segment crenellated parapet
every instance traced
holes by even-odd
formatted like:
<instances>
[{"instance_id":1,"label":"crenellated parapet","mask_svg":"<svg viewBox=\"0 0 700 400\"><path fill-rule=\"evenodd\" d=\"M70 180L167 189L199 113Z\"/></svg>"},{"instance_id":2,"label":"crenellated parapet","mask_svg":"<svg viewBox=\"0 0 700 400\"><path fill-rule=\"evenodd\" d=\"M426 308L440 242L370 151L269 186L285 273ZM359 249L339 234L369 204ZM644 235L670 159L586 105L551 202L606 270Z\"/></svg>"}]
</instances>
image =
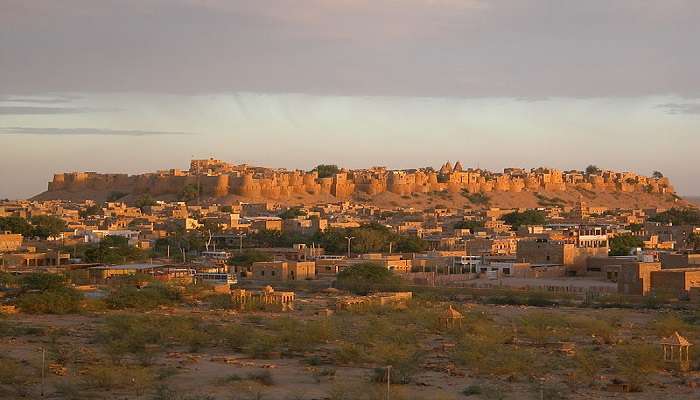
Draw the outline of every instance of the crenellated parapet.
<instances>
[{"instance_id":1,"label":"crenellated parapet","mask_svg":"<svg viewBox=\"0 0 700 400\"><path fill-rule=\"evenodd\" d=\"M130 176L123 174L101 174L93 172L57 173L48 185L48 191L79 192L83 190L114 191L137 194L147 193L155 196L180 194L189 185L196 185L202 196L219 197L233 195L254 199L266 199L281 200L303 195L332 196L341 199L349 199L356 195L375 195L387 192L402 196L440 191L476 193L483 192L558 192L572 190L631 193L639 192L652 193L673 193L674 189L667 177L649 177L629 172L601 171L595 174L587 174L582 171L564 171L548 168L539 168L528 170L520 168L506 168L501 174L478 169L465 169L460 162L446 163L437 171L430 168L403 170L391 170L381 167L358 170L342 170L332 176L320 177L316 171L285 170L229 164L222 161L212 160L193 160L189 172L174 169Z\"/></svg>"}]
</instances>

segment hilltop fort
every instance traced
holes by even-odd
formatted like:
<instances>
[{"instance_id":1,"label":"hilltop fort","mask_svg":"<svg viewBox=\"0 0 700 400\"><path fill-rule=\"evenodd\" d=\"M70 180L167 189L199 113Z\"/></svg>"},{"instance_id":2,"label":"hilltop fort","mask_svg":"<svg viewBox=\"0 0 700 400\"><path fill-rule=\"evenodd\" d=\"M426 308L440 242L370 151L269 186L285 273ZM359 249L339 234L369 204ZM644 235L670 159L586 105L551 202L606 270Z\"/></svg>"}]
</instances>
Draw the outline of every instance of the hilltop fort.
<instances>
[{"instance_id":1,"label":"hilltop fort","mask_svg":"<svg viewBox=\"0 0 700 400\"><path fill-rule=\"evenodd\" d=\"M173 169L135 175L88 172L57 173L48 185L47 191L34 198L39 199L104 199L115 195L130 198L147 194L155 198L177 199L186 191L195 192L199 200L225 199L264 200L291 203L336 200L371 200L378 198L408 199L433 194L462 197L476 203L473 198L502 198L504 194L517 203L519 198L532 199L534 194L541 202L543 192L565 203L579 198L584 195L589 198L619 199L623 195L628 199L642 198L647 200L672 201L677 198L669 179L661 176L649 177L630 172L605 171L596 169L588 172L575 170L564 171L548 168L523 169L519 168L507 168L500 172L469 168L465 169L459 161L454 164L447 162L438 170L429 167L416 169L390 170L384 167L375 167L367 169L339 169L328 172L276 169L229 163L213 159L192 160L188 170ZM520 193L529 193L529 196L512 196Z\"/></svg>"}]
</instances>

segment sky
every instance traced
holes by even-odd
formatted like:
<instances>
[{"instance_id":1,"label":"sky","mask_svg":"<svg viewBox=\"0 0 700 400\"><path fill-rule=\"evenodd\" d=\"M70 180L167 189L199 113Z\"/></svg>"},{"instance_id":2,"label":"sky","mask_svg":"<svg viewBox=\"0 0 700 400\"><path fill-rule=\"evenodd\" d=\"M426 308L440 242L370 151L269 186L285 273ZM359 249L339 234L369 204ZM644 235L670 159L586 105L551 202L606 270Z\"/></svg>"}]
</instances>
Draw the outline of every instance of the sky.
<instances>
[{"instance_id":1,"label":"sky","mask_svg":"<svg viewBox=\"0 0 700 400\"><path fill-rule=\"evenodd\" d=\"M692 0L637 1L627 0L258 0L254 1L218 0L0 0L0 197L21 198L41 193L54 173L77 170L136 173L169 168L188 168L189 159L210 157L265 166L308 169L322 162L355 168L383 165L391 168L438 167L447 160L497 170L507 167L582 169L589 165L648 174L657 169L670 177L681 195L700 195L699 168L694 167L700 147L700 2Z\"/></svg>"}]
</instances>

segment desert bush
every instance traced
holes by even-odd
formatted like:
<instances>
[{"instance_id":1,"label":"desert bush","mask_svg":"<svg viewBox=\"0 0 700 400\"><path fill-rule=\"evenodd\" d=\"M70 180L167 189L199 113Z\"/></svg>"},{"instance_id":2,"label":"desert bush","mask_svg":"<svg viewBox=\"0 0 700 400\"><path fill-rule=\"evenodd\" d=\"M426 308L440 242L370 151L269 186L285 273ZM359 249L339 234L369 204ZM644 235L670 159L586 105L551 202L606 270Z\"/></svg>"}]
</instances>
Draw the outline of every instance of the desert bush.
<instances>
[{"instance_id":1,"label":"desert bush","mask_svg":"<svg viewBox=\"0 0 700 400\"><path fill-rule=\"evenodd\" d=\"M615 362L613 366L615 370L631 384L635 390L641 390L641 386L646 380L650 374L656 371L660 368L662 358L658 347L645 344L628 344L617 348L615 352Z\"/></svg>"},{"instance_id":2,"label":"desert bush","mask_svg":"<svg viewBox=\"0 0 700 400\"><path fill-rule=\"evenodd\" d=\"M282 342L280 337L266 332L260 331L255 335L250 337L243 349L244 352L250 356L256 358L269 358L271 354L280 351L282 347Z\"/></svg>"},{"instance_id":3,"label":"desert bush","mask_svg":"<svg viewBox=\"0 0 700 400\"><path fill-rule=\"evenodd\" d=\"M154 379L153 373L147 368L131 365L127 366L123 366L111 364L101 364L97 365L92 365L87 368L83 376L83 382L87 387L108 390L128 387L134 390L138 394L144 393L146 389L150 388Z\"/></svg>"},{"instance_id":4,"label":"desert bush","mask_svg":"<svg viewBox=\"0 0 700 400\"><path fill-rule=\"evenodd\" d=\"M471 385L467 387L462 391L463 396L467 396L480 395L483 391L480 385Z\"/></svg>"},{"instance_id":5,"label":"desert bush","mask_svg":"<svg viewBox=\"0 0 700 400\"><path fill-rule=\"evenodd\" d=\"M418 370L422 356L417 346L385 342L375 344L372 348L370 359L375 363L381 365L391 365L391 382L398 384L407 384L411 382L413 376ZM381 367L376 369L373 378L374 382L386 382L386 373L384 368Z\"/></svg>"},{"instance_id":6,"label":"desert bush","mask_svg":"<svg viewBox=\"0 0 700 400\"><path fill-rule=\"evenodd\" d=\"M352 343L341 343L335 350L334 358L336 362L341 364L356 363L366 361L367 357L366 353L362 347L356 344Z\"/></svg>"},{"instance_id":7,"label":"desert bush","mask_svg":"<svg viewBox=\"0 0 700 400\"><path fill-rule=\"evenodd\" d=\"M217 294L206 297L205 300L208 302L211 309L228 310L234 309L236 305L232 299L231 295L225 294Z\"/></svg>"},{"instance_id":8,"label":"desert bush","mask_svg":"<svg viewBox=\"0 0 700 400\"><path fill-rule=\"evenodd\" d=\"M606 344L610 344L614 342L616 334L616 329L610 321L603 320L584 316L585 317L572 317L568 318L568 322L573 329L583 334L583 335L597 338L601 340Z\"/></svg>"},{"instance_id":9,"label":"desert bush","mask_svg":"<svg viewBox=\"0 0 700 400\"><path fill-rule=\"evenodd\" d=\"M600 373L604 366L604 362L597 352L583 349L576 352L574 359L575 368L574 373L575 380L580 383L589 384L593 383L595 379Z\"/></svg>"},{"instance_id":10,"label":"desert bush","mask_svg":"<svg viewBox=\"0 0 700 400\"><path fill-rule=\"evenodd\" d=\"M15 321L9 321L2 319L2 316L0 316L0 337L9 336L39 335L43 335L46 331L40 327L29 326L20 324Z\"/></svg>"},{"instance_id":11,"label":"desert bush","mask_svg":"<svg viewBox=\"0 0 700 400\"><path fill-rule=\"evenodd\" d=\"M532 340L537 344L544 344L553 339L557 339L561 337L566 326L566 320L561 316L552 313L536 312L530 312L520 320L520 324L519 331L523 333L526 337Z\"/></svg>"},{"instance_id":12,"label":"desert bush","mask_svg":"<svg viewBox=\"0 0 700 400\"><path fill-rule=\"evenodd\" d=\"M516 376L526 375L536 369L534 362L534 356L531 351L523 348L519 348L494 341L488 338L481 338L471 335L467 335L457 343L452 355L453 359L478 374L490 374Z\"/></svg>"},{"instance_id":13,"label":"desert bush","mask_svg":"<svg viewBox=\"0 0 700 400\"><path fill-rule=\"evenodd\" d=\"M29 291L33 290L42 291L61 288L65 287L65 277L61 275L46 273L36 272L23 275L19 278L19 282L22 289Z\"/></svg>"},{"instance_id":14,"label":"desert bush","mask_svg":"<svg viewBox=\"0 0 700 400\"><path fill-rule=\"evenodd\" d=\"M111 292L105 297L104 301L107 306L112 309L130 309L147 310L155 308L162 305L171 305L181 300L181 294L175 289L166 285L156 283L140 289L134 286L120 286Z\"/></svg>"},{"instance_id":15,"label":"desert bush","mask_svg":"<svg viewBox=\"0 0 700 400\"><path fill-rule=\"evenodd\" d=\"M85 393L78 383L67 381L57 382L54 386L54 390L56 394L60 395L60 399L73 400L80 400L86 397Z\"/></svg>"},{"instance_id":16,"label":"desert bush","mask_svg":"<svg viewBox=\"0 0 700 400\"><path fill-rule=\"evenodd\" d=\"M654 331L657 336L666 337L675 332L683 333L692 330L692 326L675 314L669 314L658 317L650 323L650 328Z\"/></svg>"},{"instance_id":17,"label":"desert bush","mask_svg":"<svg viewBox=\"0 0 700 400\"><path fill-rule=\"evenodd\" d=\"M27 377L20 363L15 359L3 356L0 356L0 385L11 385L9 386L20 385L26 381Z\"/></svg>"},{"instance_id":18,"label":"desert bush","mask_svg":"<svg viewBox=\"0 0 700 400\"><path fill-rule=\"evenodd\" d=\"M153 356L153 351L158 351L160 347L187 346L190 351L194 351L213 342L213 336L212 327L201 323L200 319L187 317L159 317L143 315L114 315L106 318L104 324L98 332L97 339L106 349L107 353L113 357L113 361L119 361L124 355L131 354L139 357L144 364L148 364Z\"/></svg>"},{"instance_id":19,"label":"desert bush","mask_svg":"<svg viewBox=\"0 0 700 400\"><path fill-rule=\"evenodd\" d=\"M267 326L268 330L278 336L281 346L292 352L302 352L311 350L328 341L335 337L335 330L330 319L315 321L301 321L297 319L287 318L281 318L270 321Z\"/></svg>"},{"instance_id":20,"label":"desert bush","mask_svg":"<svg viewBox=\"0 0 700 400\"><path fill-rule=\"evenodd\" d=\"M234 351L242 351L248 344L252 338L258 334L258 329L256 328L245 327L240 325L230 325L220 329L220 336L224 345Z\"/></svg>"},{"instance_id":21,"label":"desert bush","mask_svg":"<svg viewBox=\"0 0 700 400\"><path fill-rule=\"evenodd\" d=\"M266 386L271 386L275 383L271 373L269 370L263 370L261 371L257 371L251 372L247 375L247 379L254 381Z\"/></svg>"},{"instance_id":22,"label":"desert bush","mask_svg":"<svg viewBox=\"0 0 700 400\"><path fill-rule=\"evenodd\" d=\"M80 292L68 287L55 287L39 292L28 292L21 295L17 300L17 304L23 312L34 314L66 314L79 312L81 303L83 296Z\"/></svg>"}]
</instances>

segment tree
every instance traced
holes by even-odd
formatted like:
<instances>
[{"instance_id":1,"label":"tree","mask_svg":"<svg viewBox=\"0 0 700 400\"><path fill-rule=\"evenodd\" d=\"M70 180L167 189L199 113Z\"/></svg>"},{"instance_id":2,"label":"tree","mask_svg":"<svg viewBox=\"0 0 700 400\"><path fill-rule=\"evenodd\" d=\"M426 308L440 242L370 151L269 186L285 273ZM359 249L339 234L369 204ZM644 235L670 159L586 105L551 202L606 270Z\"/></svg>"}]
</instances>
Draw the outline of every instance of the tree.
<instances>
[{"instance_id":1,"label":"tree","mask_svg":"<svg viewBox=\"0 0 700 400\"><path fill-rule=\"evenodd\" d=\"M476 228L483 228L484 226L484 222L482 221L473 221L461 220L463 221L459 221L453 225L454 230L455 229L468 229L473 232Z\"/></svg>"},{"instance_id":2,"label":"tree","mask_svg":"<svg viewBox=\"0 0 700 400\"><path fill-rule=\"evenodd\" d=\"M66 224L64 220L58 217L50 215L40 215L31 218L31 222L33 225L32 235L44 239L51 237L56 237L62 233L66 228Z\"/></svg>"},{"instance_id":3,"label":"tree","mask_svg":"<svg viewBox=\"0 0 700 400\"><path fill-rule=\"evenodd\" d=\"M324 178L331 177L338 173L340 170L337 165L331 165L321 164L312 170L317 172L319 178Z\"/></svg>"},{"instance_id":4,"label":"tree","mask_svg":"<svg viewBox=\"0 0 700 400\"><path fill-rule=\"evenodd\" d=\"M687 246L694 251L700 250L700 233L691 233L687 241Z\"/></svg>"},{"instance_id":5,"label":"tree","mask_svg":"<svg viewBox=\"0 0 700 400\"><path fill-rule=\"evenodd\" d=\"M229 263L234 265L243 266L251 266L255 262L265 262L273 260L270 255L257 250L247 250L242 253L235 256L229 259Z\"/></svg>"},{"instance_id":6,"label":"tree","mask_svg":"<svg viewBox=\"0 0 700 400\"><path fill-rule=\"evenodd\" d=\"M155 205L155 201L151 196L150 194L146 193L145 192L135 203L136 207L140 208L142 212L144 211L146 207L149 207Z\"/></svg>"},{"instance_id":7,"label":"tree","mask_svg":"<svg viewBox=\"0 0 700 400\"><path fill-rule=\"evenodd\" d=\"M621 235L613 237L609 241L609 254L612 256L622 256L629 255L631 250L634 248L643 247L643 241L641 237L630 235Z\"/></svg>"},{"instance_id":8,"label":"tree","mask_svg":"<svg viewBox=\"0 0 700 400\"><path fill-rule=\"evenodd\" d=\"M589 165L586 169L585 171L587 175L599 175L602 171L601 169L594 165Z\"/></svg>"},{"instance_id":9,"label":"tree","mask_svg":"<svg viewBox=\"0 0 700 400\"><path fill-rule=\"evenodd\" d=\"M674 225L687 225L700 224L700 212L698 209L690 208L675 208L675 207L667 211L655 215L648 219L652 222L671 223Z\"/></svg>"},{"instance_id":10,"label":"tree","mask_svg":"<svg viewBox=\"0 0 700 400\"><path fill-rule=\"evenodd\" d=\"M107 196L106 201L109 202L114 202L126 196L128 193L121 192L117 191L113 191Z\"/></svg>"},{"instance_id":11,"label":"tree","mask_svg":"<svg viewBox=\"0 0 700 400\"><path fill-rule=\"evenodd\" d=\"M79 211L79 217L84 218L95 215L99 215L102 211L101 205L97 204L86 207L85 209Z\"/></svg>"},{"instance_id":12,"label":"tree","mask_svg":"<svg viewBox=\"0 0 700 400\"><path fill-rule=\"evenodd\" d=\"M428 249L428 242L420 238L411 236L401 236L396 244L395 248L397 252L407 252L415 253L424 251Z\"/></svg>"},{"instance_id":13,"label":"tree","mask_svg":"<svg viewBox=\"0 0 700 400\"><path fill-rule=\"evenodd\" d=\"M652 177L656 179L660 179L664 177L664 174L662 172L658 171L653 171L652 176Z\"/></svg>"},{"instance_id":14,"label":"tree","mask_svg":"<svg viewBox=\"0 0 700 400\"><path fill-rule=\"evenodd\" d=\"M134 247L129 245L127 238L119 236L105 236L98 244L94 244L88 247L85 251L85 261L90 262L98 262L114 264L142 260L146 258L146 254L140 250Z\"/></svg>"},{"instance_id":15,"label":"tree","mask_svg":"<svg viewBox=\"0 0 700 400\"><path fill-rule=\"evenodd\" d=\"M338 288L348 290L356 294L365 295L373 291L378 290L397 289L400 285L400 278L387 268L377 264L368 262L358 264L347 268L338 273L336 283Z\"/></svg>"},{"instance_id":16,"label":"tree","mask_svg":"<svg viewBox=\"0 0 700 400\"><path fill-rule=\"evenodd\" d=\"M22 276L20 279L20 285L23 290L29 290L44 291L66 286L65 285L65 280L63 276L55 274L43 273L30 273Z\"/></svg>"},{"instance_id":17,"label":"tree","mask_svg":"<svg viewBox=\"0 0 700 400\"><path fill-rule=\"evenodd\" d=\"M17 216L11 216L7 217L0 217L0 232L8 231L12 233L18 234L22 234L24 236L31 236L33 228L31 224L25 219L21 217Z\"/></svg>"},{"instance_id":18,"label":"tree","mask_svg":"<svg viewBox=\"0 0 700 400\"><path fill-rule=\"evenodd\" d=\"M281 219L285 220L289 219L293 219L300 216L305 216L306 212L299 207L291 207L293 208L289 208L278 215Z\"/></svg>"},{"instance_id":19,"label":"tree","mask_svg":"<svg viewBox=\"0 0 700 400\"><path fill-rule=\"evenodd\" d=\"M187 184L182 190L179 197L181 201L187 202L191 202L195 200L199 197L199 189L197 185L193 184Z\"/></svg>"},{"instance_id":20,"label":"tree","mask_svg":"<svg viewBox=\"0 0 700 400\"><path fill-rule=\"evenodd\" d=\"M513 230L517 230L521 225L541 225L546 222L546 218L544 213L536 210L527 210L523 212L514 212L507 214L505 214L502 218L507 224L511 225Z\"/></svg>"}]
</instances>

